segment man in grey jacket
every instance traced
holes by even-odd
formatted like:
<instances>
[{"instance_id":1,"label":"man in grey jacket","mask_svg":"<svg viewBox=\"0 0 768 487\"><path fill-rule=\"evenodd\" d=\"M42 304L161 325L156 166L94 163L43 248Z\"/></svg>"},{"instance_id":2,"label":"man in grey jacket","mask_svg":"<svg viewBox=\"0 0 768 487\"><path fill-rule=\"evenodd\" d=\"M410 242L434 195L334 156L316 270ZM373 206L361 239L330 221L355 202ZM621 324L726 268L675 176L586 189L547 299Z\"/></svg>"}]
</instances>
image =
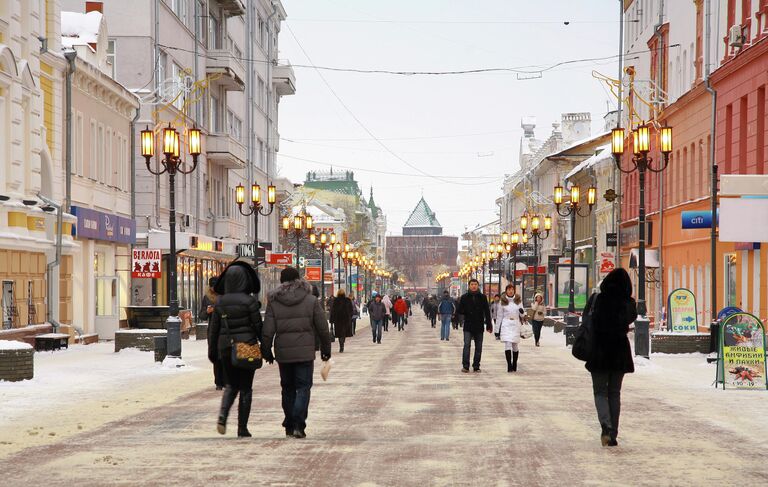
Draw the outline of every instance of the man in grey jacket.
<instances>
[{"instance_id":1,"label":"man in grey jacket","mask_svg":"<svg viewBox=\"0 0 768 487\"><path fill-rule=\"evenodd\" d=\"M277 359L280 371L282 394L282 405L285 417L283 424L287 437L304 438L313 377L314 362L319 343L322 361L328 361L331 356L331 342L327 318L320 302L312 293L311 287L305 280L301 280L298 272L295 268L289 267L281 271L280 286L268 294L268 301L263 329L262 354L265 360L270 363ZM274 343L274 356L272 352Z\"/></svg>"}]
</instances>

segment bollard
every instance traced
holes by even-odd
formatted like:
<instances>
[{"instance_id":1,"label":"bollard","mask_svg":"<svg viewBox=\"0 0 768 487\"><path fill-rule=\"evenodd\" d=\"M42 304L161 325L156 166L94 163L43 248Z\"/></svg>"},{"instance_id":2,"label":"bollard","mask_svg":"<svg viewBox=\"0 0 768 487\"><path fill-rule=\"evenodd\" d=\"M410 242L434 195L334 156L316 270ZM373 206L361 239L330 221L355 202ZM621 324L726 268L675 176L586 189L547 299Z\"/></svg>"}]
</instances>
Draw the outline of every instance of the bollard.
<instances>
[{"instance_id":1,"label":"bollard","mask_svg":"<svg viewBox=\"0 0 768 487\"><path fill-rule=\"evenodd\" d=\"M156 336L153 338L154 342L154 358L155 362L162 362L165 358L167 354L167 336Z\"/></svg>"},{"instance_id":2,"label":"bollard","mask_svg":"<svg viewBox=\"0 0 768 487\"><path fill-rule=\"evenodd\" d=\"M167 351L168 356L181 358L182 345L181 342L181 319L177 316L169 316L166 323L167 331Z\"/></svg>"},{"instance_id":3,"label":"bollard","mask_svg":"<svg viewBox=\"0 0 768 487\"><path fill-rule=\"evenodd\" d=\"M565 336L566 342L566 346L573 345L575 338L575 334L580 325L580 317L573 312L566 317L566 324L563 331Z\"/></svg>"},{"instance_id":4,"label":"bollard","mask_svg":"<svg viewBox=\"0 0 768 487\"><path fill-rule=\"evenodd\" d=\"M645 358L649 358L650 352L650 338L649 329L650 323L647 317L639 315L635 322L635 356L641 356Z\"/></svg>"}]
</instances>

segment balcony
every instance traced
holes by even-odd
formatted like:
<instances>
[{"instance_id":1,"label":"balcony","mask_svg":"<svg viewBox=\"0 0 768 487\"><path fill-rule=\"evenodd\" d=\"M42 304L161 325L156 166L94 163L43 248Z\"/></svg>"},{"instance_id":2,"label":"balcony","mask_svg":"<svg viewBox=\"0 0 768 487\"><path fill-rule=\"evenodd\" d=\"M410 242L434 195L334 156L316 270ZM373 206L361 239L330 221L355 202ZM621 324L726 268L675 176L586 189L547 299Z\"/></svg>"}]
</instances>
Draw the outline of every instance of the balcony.
<instances>
[{"instance_id":1,"label":"balcony","mask_svg":"<svg viewBox=\"0 0 768 487\"><path fill-rule=\"evenodd\" d=\"M234 17L244 15L246 11L244 4L242 0L218 0L218 4L220 5L226 16L230 16Z\"/></svg>"},{"instance_id":2,"label":"balcony","mask_svg":"<svg viewBox=\"0 0 768 487\"><path fill-rule=\"evenodd\" d=\"M245 232L243 223L232 217L222 216L217 216L213 225L213 235L217 238L226 238L240 240L244 237Z\"/></svg>"},{"instance_id":3,"label":"balcony","mask_svg":"<svg viewBox=\"0 0 768 487\"><path fill-rule=\"evenodd\" d=\"M209 49L207 53L208 57L206 67L206 73L215 78L210 82L214 85L223 86L226 91L244 91L244 84L245 70L239 59L228 49Z\"/></svg>"},{"instance_id":4,"label":"balcony","mask_svg":"<svg viewBox=\"0 0 768 487\"><path fill-rule=\"evenodd\" d=\"M291 65L278 65L273 68L272 75L272 82L275 89L280 96L292 95L296 93L295 82L295 75Z\"/></svg>"},{"instance_id":5,"label":"balcony","mask_svg":"<svg viewBox=\"0 0 768 487\"><path fill-rule=\"evenodd\" d=\"M239 169L244 167L246 156L246 152L244 146L239 142L228 134L217 133L207 134L205 143L206 155L207 159L229 169Z\"/></svg>"}]
</instances>

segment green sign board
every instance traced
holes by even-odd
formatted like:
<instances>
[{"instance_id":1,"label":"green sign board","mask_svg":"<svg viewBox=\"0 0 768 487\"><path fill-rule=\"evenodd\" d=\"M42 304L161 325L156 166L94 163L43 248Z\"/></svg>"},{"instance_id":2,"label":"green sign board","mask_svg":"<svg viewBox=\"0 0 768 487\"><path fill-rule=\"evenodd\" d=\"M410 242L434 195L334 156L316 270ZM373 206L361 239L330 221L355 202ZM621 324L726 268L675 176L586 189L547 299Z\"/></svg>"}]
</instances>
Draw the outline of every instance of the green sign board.
<instances>
[{"instance_id":1,"label":"green sign board","mask_svg":"<svg viewBox=\"0 0 768 487\"><path fill-rule=\"evenodd\" d=\"M694 334L698 332L698 326L695 297L693 293L689 290L684 288L678 288L671 292L668 298L668 330L674 333L689 334Z\"/></svg>"},{"instance_id":2,"label":"green sign board","mask_svg":"<svg viewBox=\"0 0 768 487\"><path fill-rule=\"evenodd\" d=\"M567 309L569 305L570 295L570 264L556 264L556 307L562 309ZM582 310L586 305L588 297L588 264L575 264L574 275L574 303L576 310Z\"/></svg>"},{"instance_id":3,"label":"green sign board","mask_svg":"<svg viewBox=\"0 0 768 487\"><path fill-rule=\"evenodd\" d=\"M723 388L728 387L740 389L768 389L766 374L765 330L760 319L749 313L735 313L723 321L720 326L719 347L718 382L723 383Z\"/></svg>"}]
</instances>

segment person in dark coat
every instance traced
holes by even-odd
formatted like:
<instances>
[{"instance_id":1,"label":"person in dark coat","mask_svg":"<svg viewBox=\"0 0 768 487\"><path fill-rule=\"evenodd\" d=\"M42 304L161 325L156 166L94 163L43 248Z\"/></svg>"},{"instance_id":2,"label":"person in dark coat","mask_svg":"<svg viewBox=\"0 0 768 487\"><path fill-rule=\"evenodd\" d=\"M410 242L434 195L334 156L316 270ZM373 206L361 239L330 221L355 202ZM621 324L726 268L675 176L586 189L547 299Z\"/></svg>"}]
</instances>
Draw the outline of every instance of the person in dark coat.
<instances>
[{"instance_id":1,"label":"person in dark coat","mask_svg":"<svg viewBox=\"0 0 768 487\"><path fill-rule=\"evenodd\" d=\"M354 306L351 300L346 297L346 293L343 289L339 289L333 303L330 314L330 322L334 325L335 335L338 339L339 343L339 352L342 353L344 352L345 339L352 336L352 317L354 313Z\"/></svg>"},{"instance_id":2,"label":"person in dark coat","mask_svg":"<svg viewBox=\"0 0 768 487\"><path fill-rule=\"evenodd\" d=\"M234 261L224 270L215 286L215 291L220 295L214 307L208 337L208 355L211 362L221 360L225 385L217 425L217 429L220 434L225 434L228 415L235 399L239 393L237 437L251 437L247 427L252 401L252 387L255 371L233 367L231 360L232 349L231 340L255 344L262 338L262 322L260 312L260 303L256 297L261 288L258 276L250 264L240 261Z\"/></svg>"},{"instance_id":3,"label":"person in dark coat","mask_svg":"<svg viewBox=\"0 0 768 487\"><path fill-rule=\"evenodd\" d=\"M201 304L201 308L198 314L198 319L207 321L210 329L211 319L213 314L213 310L218 297L214 289L218 281L218 277L210 277L207 285L209 286L204 295ZM213 364L214 382L217 390L223 390L225 385L221 360L216 359Z\"/></svg>"},{"instance_id":4,"label":"person in dark coat","mask_svg":"<svg viewBox=\"0 0 768 487\"><path fill-rule=\"evenodd\" d=\"M603 446L618 446L617 440L620 411L620 394L624 374L634 372L634 363L628 338L629 326L637 317L636 305L632 296L632 284L628 273L622 268L617 268L608 274L600 285L600 292L591 296L584 310L585 314L592 306L592 321L594 329L593 355L584 366L591 372L595 404L601 429L601 441Z\"/></svg>"},{"instance_id":5,"label":"person in dark coat","mask_svg":"<svg viewBox=\"0 0 768 487\"><path fill-rule=\"evenodd\" d=\"M472 365L474 372L479 373L482 351L483 335L484 329L490 333L493 329L489 305L487 298L479 289L479 282L476 278L469 281L469 291L460 298L458 307L457 314L463 315L464 343L462 362L463 367L461 371L465 373L469 372L470 360L471 342L474 341L475 345L475 350Z\"/></svg>"},{"instance_id":6,"label":"person in dark coat","mask_svg":"<svg viewBox=\"0 0 768 487\"><path fill-rule=\"evenodd\" d=\"M367 306L371 323L372 334L373 342L380 344L382 336L382 324L387 312L386 307L382 301L382 296L378 294L375 294L373 299Z\"/></svg>"},{"instance_id":7,"label":"person in dark coat","mask_svg":"<svg viewBox=\"0 0 768 487\"><path fill-rule=\"evenodd\" d=\"M305 430L317 347L321 352L321 360L328 361L331 356L331 341L326 315L321 302L311 294L311 287L305 280L301 279L297 270L292 267L287 267L280 274L281 285L268 294L268 300L263 331L262 354L265 360L270 364L276 359L279 365L284 416L283 426L287 437L306 438Z\"/></svg>"}]
</instances>

